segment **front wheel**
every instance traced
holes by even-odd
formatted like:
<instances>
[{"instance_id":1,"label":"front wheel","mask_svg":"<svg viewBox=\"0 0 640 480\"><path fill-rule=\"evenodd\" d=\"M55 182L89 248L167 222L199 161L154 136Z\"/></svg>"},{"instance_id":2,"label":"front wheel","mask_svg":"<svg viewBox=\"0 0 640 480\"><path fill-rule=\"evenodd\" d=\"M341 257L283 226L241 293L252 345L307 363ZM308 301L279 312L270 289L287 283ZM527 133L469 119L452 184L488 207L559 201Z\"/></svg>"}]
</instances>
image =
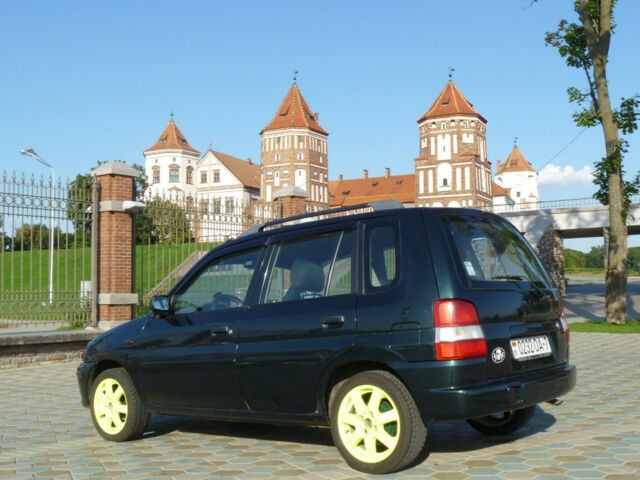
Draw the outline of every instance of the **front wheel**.
<instances>
[{"instance_id":1,"label":"front wheel","mask_svg":"<svg viewBox=\"0 0 640 480\"><path fill-rule=\"evenodd\" d=\"M113 368L101 372L93 382L90 398L90 407L93 424L100 435L107 440L120 442L140 437L144 432L149 419L149 415L140 398L128 373L122 368Z\"/></svg>"},{"instance_id":2,"label":"front wheel","mask_svg":"<svg viewBox=\"0 0 640 480\"><path fill-rule=\"evenodd\" d=\"M526 425L532 417L535 411L536 405L522 409L507 411L483 417L467 420L470 426L483 433L491 435L503 435L512 433Z\"/></svg>"},{"instance_id":3,"label":"front wheel","mask_svg":"<svg viewBox=\"0 0 640 480\"><path fill-rule=\"evenodd\" d=\"M410 393L401 381L387 371L366 371L358 374L338 384L332 393L329 407L332 437L339 451L348 464L354 469L367 473L387 473L404 468L414 461L423 448L426 437L426 430L416 405Z\"/></svg>"}]
</instances>

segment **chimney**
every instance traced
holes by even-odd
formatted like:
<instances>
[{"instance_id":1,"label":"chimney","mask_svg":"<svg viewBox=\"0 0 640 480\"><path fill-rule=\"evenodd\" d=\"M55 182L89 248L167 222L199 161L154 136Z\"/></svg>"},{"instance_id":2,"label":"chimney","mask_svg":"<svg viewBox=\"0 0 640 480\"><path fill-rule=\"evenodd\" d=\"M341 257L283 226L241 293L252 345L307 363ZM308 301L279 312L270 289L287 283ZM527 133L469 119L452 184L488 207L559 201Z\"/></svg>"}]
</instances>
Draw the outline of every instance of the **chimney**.
<instances>
[{"instance_id":1,"label":"chimney","mask_svg":"<svg viewBox=\"0 0 640 480\"><path fill-rule=\"evenodd\" d=\"M386 167L385 168L385 178L388 179L389 179L390 175L390 168Z\"/></svg>"},{"instance_id":2,"label":"chimney","mask_svg":"<svg viewBox=\"0 0 640 480\"><path fill-rule=\"evenodd\" d=\"M342 182L343 178L343 175L341 174L339 174L338 179L339 182Z\"/></svg>"},{"instance_id":3,"label":"chimney","mask_svg":"<svg viewBox=\"0 0 640 480\"><path fill-rule=\"evenodd\" d=\"M247 163L251 165L252 164L252 160L251 157L248 157L246 160Z\"/></svg>"},{"instance_id":4,"label":"chimney","mask_svg":"<svg viewBox=\"0 0 640 480\"><path fill-rule=\"evenodd\" d=\"M319 118L319 114L318 112L314 112L314 118L316 121L317 122Z\"/></svg>"},{"instance_id":5,"label":"chimney","mask_svg":"<svg viewBox=\"0 0 640 480\"><path fill-rule=\"evenodd\" d=\"M496 166L497 166L496 170L499 170L501 165L501 163L499 159L497 160L496 161Z\"/></svg>"},{"instance_id":6,"label":"chimney","mask_svg":"<svg viewBox=\"0 0 640 480\"><path fill-rule=\"evenodd\" d=\"M363 178L364 180L368 179L368 171L367 169L363 169Z\"/></svg>"}]
</instances>

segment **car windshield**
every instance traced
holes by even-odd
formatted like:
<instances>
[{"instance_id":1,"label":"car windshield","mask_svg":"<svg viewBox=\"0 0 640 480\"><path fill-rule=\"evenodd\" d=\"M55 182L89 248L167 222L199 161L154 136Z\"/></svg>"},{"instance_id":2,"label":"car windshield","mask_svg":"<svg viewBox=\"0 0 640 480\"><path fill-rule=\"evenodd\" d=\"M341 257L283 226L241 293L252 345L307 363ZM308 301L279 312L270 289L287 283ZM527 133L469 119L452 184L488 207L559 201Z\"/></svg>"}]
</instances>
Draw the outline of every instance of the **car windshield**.
<instances>
[{"instance_id":1,"label":"car windshield","mask_svg":"<svg viewBox=\"0 0 640 480\"><path fill-rule=\"evenodd\" d=\"M511 224L499 218L492 216L460 215L445 215L445 224L451 235L463 270L467 277L478 286L483 286L487 283L491 283L495 287L497 282L514 284L520 287L524 287L528 284L537 288L551 288L552 282L535 254L531 248Z\"/></svg>"}]
</instances>

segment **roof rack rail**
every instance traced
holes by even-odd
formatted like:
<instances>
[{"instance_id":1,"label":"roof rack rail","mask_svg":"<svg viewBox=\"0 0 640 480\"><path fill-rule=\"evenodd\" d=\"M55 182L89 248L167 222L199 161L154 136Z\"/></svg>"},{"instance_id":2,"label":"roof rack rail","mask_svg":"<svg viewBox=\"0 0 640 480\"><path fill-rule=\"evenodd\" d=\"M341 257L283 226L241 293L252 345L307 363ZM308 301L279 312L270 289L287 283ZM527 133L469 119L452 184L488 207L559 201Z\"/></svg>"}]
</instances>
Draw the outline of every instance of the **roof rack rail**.
<instances>
[{"instance_id":1,"label":"roof rack rail","mask_svg":"<svg viewBox=\"0 0 640 480\"><path fill-rule=\"evenodd\" d=\"M366 208L371 208L374 212L401 208L405 208L404 204L397 200L381 200L371 202L348 206L314 212L307 213L269 221L251 227L240 234L239 237L246 236L263 231L266 228L275 226L281 224L287 223L319 216L323 216L350 211L360 210Z\"/></svg>"}]
</instances>

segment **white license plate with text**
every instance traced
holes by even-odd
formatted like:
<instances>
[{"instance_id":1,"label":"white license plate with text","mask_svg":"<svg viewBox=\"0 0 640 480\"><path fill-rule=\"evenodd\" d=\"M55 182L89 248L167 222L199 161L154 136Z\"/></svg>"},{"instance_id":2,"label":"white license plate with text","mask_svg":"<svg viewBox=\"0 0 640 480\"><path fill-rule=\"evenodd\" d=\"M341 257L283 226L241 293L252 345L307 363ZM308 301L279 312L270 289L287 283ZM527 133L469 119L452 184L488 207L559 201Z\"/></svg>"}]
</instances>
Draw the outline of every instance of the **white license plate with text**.
<instances>
[{"instance_id":1,"label":"white license plate with text","mask_svg":"<svg viewBox=\"0 0 640 480\"><path fill-rule=\"evenodd\" d=\"M531 337L516 339L512 339L510 343L513 356L516 360L524 360L542 357L551 355L551 347L547 336L534 336L536 337Z\"/></svg>"}]
</instances>

